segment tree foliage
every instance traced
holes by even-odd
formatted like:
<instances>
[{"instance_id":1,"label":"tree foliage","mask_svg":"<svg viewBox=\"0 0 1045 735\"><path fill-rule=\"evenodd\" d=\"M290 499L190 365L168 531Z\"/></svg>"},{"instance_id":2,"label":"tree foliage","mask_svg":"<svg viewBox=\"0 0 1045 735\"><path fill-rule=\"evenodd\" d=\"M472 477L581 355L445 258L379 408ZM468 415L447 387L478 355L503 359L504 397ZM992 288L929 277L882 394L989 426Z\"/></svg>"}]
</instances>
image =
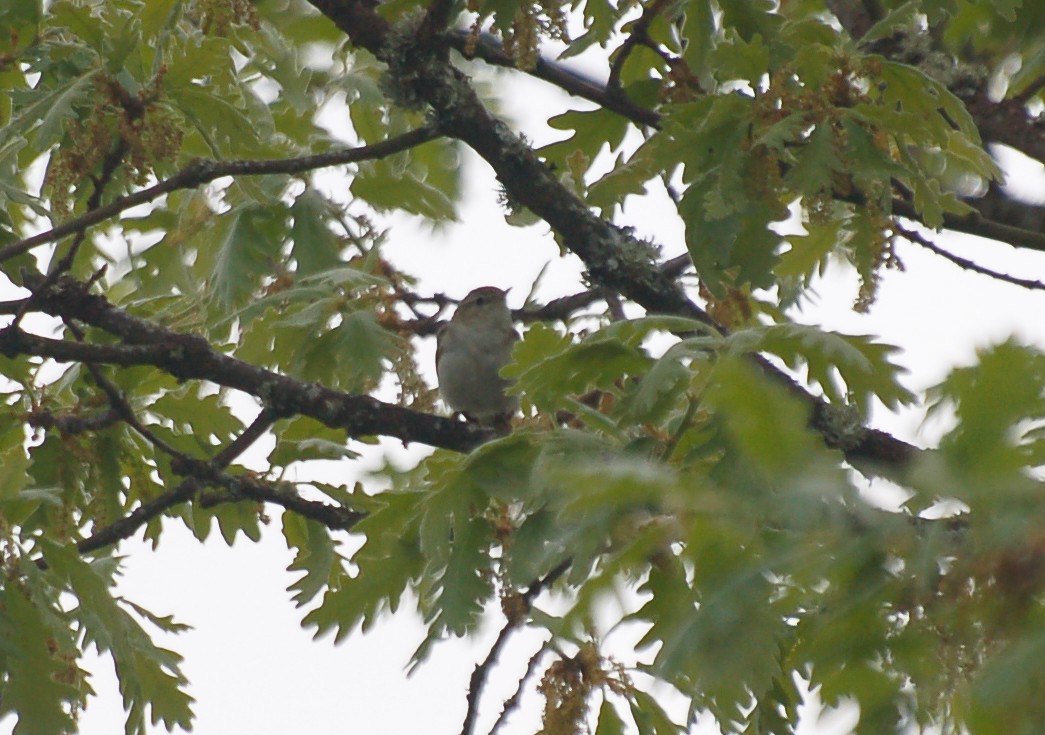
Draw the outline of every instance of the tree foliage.
<instances>
[{"instance_id":1,"label":"tree foliage","mask_svg":"<svg viewBox=\"0 0 1045 735\"><path fill-rule=\"evenodd\" d=\"M1044 161L1045 3L1015 0L708 0L564 3L328 0L9 0L0 10L0 267L11 299L0 303L0 540L0 715L14 713L16 734L69 732L93 693L80 661L91 646L115 661L130 732L192 726L192 704L178 654L155 645L149 630L178 631L182 625L113 594L120 541L138 535L160 544L164 521L184 523L199 539L258 540L264 515L278 510L305 625L342 639L413 599L428 630L415 661L446 636L472 636L483 616L503 613L507 623L467 694L466 734L472 731L485 680L510 632L527 625L549 637L541 665L545 733L680 733L651 692L650 681L669 685L728 732L794 733L804 677L830 705L848 698L860 707L859 732L1038 733L1045 722L1045 546L1042 485L1045 355L1013 340L987 348L923 397L909 392L892 345L793 322L793 312L830 261L849 262L861 276L853 308L869 308L903 238L981 272L936 244L942 229L973 234L1023 249L1045 250L1041 209L1009 197L988 144L1005 145ZM415 348L437 329L451 301L414 288L425 277L383 257L383 216L400 211L436 224L457 218L466 148L497 173L509 222L547 222L562 248L583 260L587 282L549 304L529 303L515 315L528 326L507 369L525 409L508 436L438 415ZM533 76L574 96L545 116L562 139L537 149L497 117L499 85L485 84L493 67ZM296 462L354 458L381 436L436 448L418 467L354 485L290 481ZM619 222L622 206L665 191L685 231L686 256L670 260ZM866 423L871 405L895 408L923 400L952 421L937 447L921 450ZM601 610L625 588L639 601L616 620L644 626L637 662L623 663L602 645ZM910 495L901 512L884 512L860 493L869 477L899 482ZM351 147L320 124L319 110L344 99ZM598 82L569 70L569 58L584 53L605 65ZM333 166L345 177L346 196L331 196L314 174ZM274 441L261 469L239 458L263 436ZM940 517L941 500L963 511Z\"/></svg>"}]
</instances>

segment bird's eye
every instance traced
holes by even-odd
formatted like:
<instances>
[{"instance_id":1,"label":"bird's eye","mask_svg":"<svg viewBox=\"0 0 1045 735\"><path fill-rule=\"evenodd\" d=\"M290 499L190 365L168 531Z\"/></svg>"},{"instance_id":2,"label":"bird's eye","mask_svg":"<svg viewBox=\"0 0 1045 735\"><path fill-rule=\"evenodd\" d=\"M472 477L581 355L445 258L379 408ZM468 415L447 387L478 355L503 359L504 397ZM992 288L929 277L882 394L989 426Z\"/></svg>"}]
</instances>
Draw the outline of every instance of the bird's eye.
<instances>
[{"instance_id":1,"label":"bird's eye","mask_svg":"<svg viewBox=\"0 0 1045 735\"><path fill-rule=\"evenodd\" d=\"M486 297L484 296L481 296L477 297L476 302L479 305L483 305L486 301Z\"/></svg>"}]
</instances>

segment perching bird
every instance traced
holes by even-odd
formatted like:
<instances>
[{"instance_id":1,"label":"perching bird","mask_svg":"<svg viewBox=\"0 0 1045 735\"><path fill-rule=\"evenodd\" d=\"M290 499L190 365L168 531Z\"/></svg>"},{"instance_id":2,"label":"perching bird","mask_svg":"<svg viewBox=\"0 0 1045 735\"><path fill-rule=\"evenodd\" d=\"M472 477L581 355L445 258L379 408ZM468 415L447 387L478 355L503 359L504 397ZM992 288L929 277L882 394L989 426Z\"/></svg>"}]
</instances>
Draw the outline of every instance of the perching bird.
<instances>
[{"instance_id":1,"label":"perching bird","mask_svg":"<svg viewBox=\"0 0 1045 735\"><path fill-rule=\"evenodd\" d=\"M513 345L519 338L506 302L507 291L489 285L472 290L460 303L452 319L437 334L436 368L441 395L450 408L483 425L506 429L519 405L518 398L505 393L510 382L499 376L499 371L509 360Z\"/></svg>"}]
</instances>

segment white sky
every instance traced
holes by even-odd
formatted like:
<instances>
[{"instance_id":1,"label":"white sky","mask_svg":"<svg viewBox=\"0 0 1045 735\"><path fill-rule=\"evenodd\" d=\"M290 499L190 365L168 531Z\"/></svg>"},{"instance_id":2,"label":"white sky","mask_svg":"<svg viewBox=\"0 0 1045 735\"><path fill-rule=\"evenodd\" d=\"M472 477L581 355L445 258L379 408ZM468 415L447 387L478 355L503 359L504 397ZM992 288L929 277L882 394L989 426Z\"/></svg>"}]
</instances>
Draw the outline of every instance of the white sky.
<instances>
[{"instance_id":1,"label":"white sky","mask_svg":"<svg viewBox=\"0 0 1045 735\"><path fill-rule=\"evenodd\" d=\"M285 588L296 578L284 572L292 557L281 540L278 509L271 509L274 520L260 544L239 541L229 549L217 534L200 546L178 522L167 522L161 547L155 552L133 540L119 549L127 557L119 593L159 615L171 614L194 629L180 636L156 639L182 654L195 705L197 735L312 733L459 733L464 713L468 676L485 654L502 621L496 614L475 642L454 641L436 647L429 662L408 680L404 668L424 633L409 605L365 636L354 635L336 647L329 638L316 641L298 625L304 612L294 609ZM911 371L905 385L917 392L940 380L952 366L972 362L976 348L1014 335L1045 348L1045 293L1027 291L966 272L913 245L901 244L898 251L908 270L886 273L876 304L866 316L850 310L857 288L853 273L836 267L817 285L818 299L803 309L798 320L850 333L875 334L905 349L899 360ZM467 164L468 196L461 223L436 232L396 218L385 254L420 280L419 291L443 291L458 297L477 285L512 286L515 307L545 262L553 261L539 297L548 298L578 289L579 262L574 256L558 260L558 249L544 225L520 230L505 225L488 167L472 157ZM97 696L80 719L84 735L109 735L123 730L124 714L108 658L89 664ZM968 238L947 238L946 246L985 265L1035 279L1045 276L1045 256ZM502 654L503 661L485 695L477 733L486 733L538 643L532 635L520 635ZM633 201L623 219L663 245L668 256L684 251L680 224L664 207ZM921 427L922 411L917 407L898 415L878 411L871 425L923 445L933 444L940 427ZM561 99L541 84L527 80L505 102L518 120ZM845 735L854 720L850 711L806 720L802 735ZM504 733L531 733L539 729L539 704L532 681L522 710L514 715ZM1045 192L1040 170L1028 169L1019 177L1032 191ZM525 125L526 135L540 143L549 139L533 121ZM10 732L14 718L0 720L0 733ZM403 458L403 451L390 442L388 451ZM339 467L337 479L350 482Z\"/></svg>"}]
</instances>

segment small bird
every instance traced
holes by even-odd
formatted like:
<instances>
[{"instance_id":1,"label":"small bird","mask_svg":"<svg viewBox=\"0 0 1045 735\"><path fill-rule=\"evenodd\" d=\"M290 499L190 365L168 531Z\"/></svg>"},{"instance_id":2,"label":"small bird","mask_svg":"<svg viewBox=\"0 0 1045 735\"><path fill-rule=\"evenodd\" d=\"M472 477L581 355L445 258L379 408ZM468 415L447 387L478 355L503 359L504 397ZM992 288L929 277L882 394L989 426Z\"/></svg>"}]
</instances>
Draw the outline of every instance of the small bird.
<instances>
[{"instance_id":1,"label":"small bird","mask_svg":"<svg viewBox=\"0 0 1045 735\"><path fill-rule=\"evenodd\" d=\"M506 430L510 427L510 419L519 406L518 398L505 393L510 382L499 376L499 371L509 360L513 345L520 337L514 326L506 300L507 291L491 286L484 286L473 290L461 301L453 317L437 334L436 368L441 396L451 409L480 424Z\"/></svg>"}]
</instances>

